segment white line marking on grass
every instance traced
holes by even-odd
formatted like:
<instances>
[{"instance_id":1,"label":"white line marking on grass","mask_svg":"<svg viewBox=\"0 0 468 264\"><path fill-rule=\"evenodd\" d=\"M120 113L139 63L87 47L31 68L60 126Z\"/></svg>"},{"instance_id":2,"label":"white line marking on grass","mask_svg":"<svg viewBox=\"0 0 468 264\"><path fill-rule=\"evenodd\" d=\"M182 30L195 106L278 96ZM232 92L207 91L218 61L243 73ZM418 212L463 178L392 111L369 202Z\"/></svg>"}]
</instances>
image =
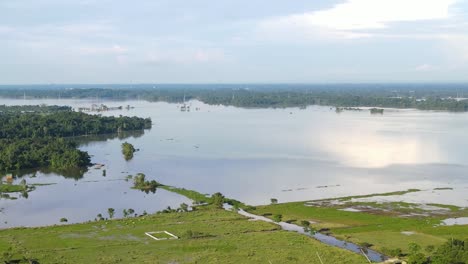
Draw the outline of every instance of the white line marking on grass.
<instances>
[{"instance_id":1,"label":"white line marking on grass","mask_svg":"<svg viewBox=\"0 0 468 264\"><path fill-rule=\"evenodd\" d=\"M174 235L175 234L170 233L167 231L155 231L153 232L145 232L146 235L154 239L155 240L163 240L174 239L178 239L180 238ZM171 237L167 238L158 238L152 235L155 234L160 234L162 233L166 234Z\"/></svg>"}]
</instances>

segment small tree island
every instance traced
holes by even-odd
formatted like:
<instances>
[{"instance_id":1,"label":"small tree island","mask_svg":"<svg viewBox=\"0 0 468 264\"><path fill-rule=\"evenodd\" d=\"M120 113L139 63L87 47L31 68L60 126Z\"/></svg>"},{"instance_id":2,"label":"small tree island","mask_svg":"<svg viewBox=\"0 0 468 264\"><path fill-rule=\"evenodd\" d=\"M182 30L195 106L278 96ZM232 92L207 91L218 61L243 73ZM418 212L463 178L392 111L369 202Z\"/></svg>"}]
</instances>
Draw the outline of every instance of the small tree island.
<instances>
[{"instance_id":1,"label":"small tree island","mask_svg":"<svg viewBox=\"0 0 468 264\"><path fill-rule=\"evenodd\" d=\"M133 158L134 153L136 150L133 145L127 142L124 142L122 145L122 152L124 156L125 160L127 160L127 161Z\"/></svg>"}]
</instances>

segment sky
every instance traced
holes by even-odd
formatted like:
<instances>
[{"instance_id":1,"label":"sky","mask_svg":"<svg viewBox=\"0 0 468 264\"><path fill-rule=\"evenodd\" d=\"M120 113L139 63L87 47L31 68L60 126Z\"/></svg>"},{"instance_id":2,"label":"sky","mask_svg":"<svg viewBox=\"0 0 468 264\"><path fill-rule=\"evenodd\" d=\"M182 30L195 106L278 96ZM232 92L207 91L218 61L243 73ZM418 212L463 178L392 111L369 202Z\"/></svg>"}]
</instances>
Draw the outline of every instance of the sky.
<instances>
[{"instance_id":1,"label":"sky","mask_svg":"<svg viewBox=\"0 0 468 264\"><path fill-rule=\"evenodd\" d=\"M330 83L353 82L468 82L468 0L285 0L91 0L0 0L0 84L95 83Z\"/></svg>"}]
</instances>

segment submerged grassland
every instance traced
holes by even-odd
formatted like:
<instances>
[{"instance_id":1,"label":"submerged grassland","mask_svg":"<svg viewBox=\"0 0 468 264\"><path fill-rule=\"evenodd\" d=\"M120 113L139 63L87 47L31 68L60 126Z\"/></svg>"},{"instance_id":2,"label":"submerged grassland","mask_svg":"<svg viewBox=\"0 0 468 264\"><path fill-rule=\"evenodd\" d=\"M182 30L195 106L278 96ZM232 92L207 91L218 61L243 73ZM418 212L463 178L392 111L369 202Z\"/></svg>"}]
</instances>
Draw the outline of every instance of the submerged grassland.
<instances>
[{"instance_id":1,"label":"submerged grassland","mask_svg":"<svg viewBox=\"0 0 468 264\"><path fill-rule=\"evenodd\" d=\"M423 252L429 255L433 248L441 245L449 239L457 239L464 240L468 238L468 227L464 225L456 225L450 226L442 224L442 220L452 217L468 217L468 209L451 206L436 204L421 205L401 202L388 202L384 203L372 202L361 202L356 198L371 197L372 195L349 197L314 201L283 203L249 208L250 213L266 216L272 219L280 215L285 222L297 223L310 222L311 228L324 233L330 234L340 239L348 241L374 249L390 256L396 252L400 252L403 256L410 253L410 244L415 243L421 246ZM387 194L376 194L373 196L399 195L399 193L389 193ZM408 190L412 192L417 190Z\"/></svg>"}]
</instances>

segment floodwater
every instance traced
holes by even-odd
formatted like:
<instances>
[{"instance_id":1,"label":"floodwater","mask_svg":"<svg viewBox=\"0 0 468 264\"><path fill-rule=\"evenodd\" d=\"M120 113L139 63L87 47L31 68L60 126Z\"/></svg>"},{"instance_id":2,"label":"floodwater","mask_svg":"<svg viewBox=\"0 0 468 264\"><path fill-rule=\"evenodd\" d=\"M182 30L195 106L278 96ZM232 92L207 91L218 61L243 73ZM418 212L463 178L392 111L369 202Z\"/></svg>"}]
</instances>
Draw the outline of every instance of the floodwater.
<instances>
[{"instance_id":1,"label":"floodwater","mask_svg":"<svg viewBox=\"0 0 468 264\"><path fill-rule=\"evenodd\" d=\"M62 175L50 172L23 173L28 183L57 183L53 185L39 186L25 198L14 200L0 200L0 227L58 224L59 218L66 217L71 223L93 220L99 212L106 218L108 208L115 208L117 217L121 216L122 209L132 208L139 214L146 210L149 214L169 206L173 208L188 200L178 195L162 190L147 194L130 188L132 183L123 179L130 174L145 173L148 179L154 179L165 184L190 189L209 194L217 192L252 205L266 204L276 197L280 202L297 201L403 190L413 188L425 190L419 200L427 199L433 193L443 195L443 203L468 206L467 188L468 142L468 114L411 110L397 110L387 109L383 115L372 115L367 111L346 111L338 114L328 107L311 106L303 110L297 108L279 109L249 109L221 106L211 106L191 100L191 112L181 112L177 104L130 101L125 102L86 100L22 100L0 99L0 104L16 105L23 104L50 104L88 107L95 103L103 103L109 106L131 106L135 109L104 112L103 115L127 115L153 118L153 128L142 133L128 134L127 138L107 136L80 139L80 148L89 152L94 163L105 164L103 169L89 168L83 175ZM131 161L125 161L121 153L121 143L126 141L140 149ZM451 190L433 191L434 188L452 188ZM106 176L102 177L102 169L106 170Z\"/></svg>"}]
</instances>

